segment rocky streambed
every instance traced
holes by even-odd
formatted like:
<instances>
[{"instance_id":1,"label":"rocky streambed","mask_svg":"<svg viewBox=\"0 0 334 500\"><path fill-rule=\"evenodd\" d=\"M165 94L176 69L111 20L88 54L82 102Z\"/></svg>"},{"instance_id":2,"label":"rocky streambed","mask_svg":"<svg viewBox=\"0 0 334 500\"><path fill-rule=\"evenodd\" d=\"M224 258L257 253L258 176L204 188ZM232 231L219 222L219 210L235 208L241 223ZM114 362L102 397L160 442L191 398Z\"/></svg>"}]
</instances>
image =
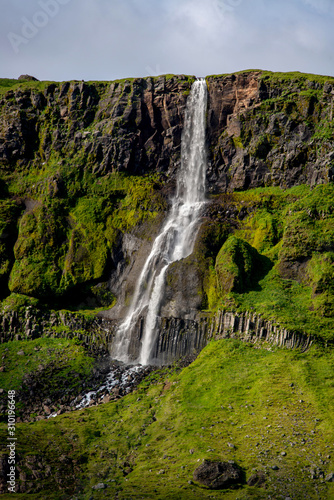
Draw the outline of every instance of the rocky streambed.
<instances>
[{"instance_id":1,"label":"rocky streambed","mask_svg":"<svg viewBox=\"0 0 334 500\"><path fill-rule=\"evenodd\" d=\"M51 362L45 367L41 366L37 371L24 376L22 387L17 391L16 398L18 413L17 422L30 422L50 418L71 411L119 399L132 391L156 367L136 365L125 365L121 363L112 361L109 356L99 359L90 377L85 379L78 373L69 373L68 376L72 378L78 378L77 390L70 390L60 385L58 390L54 391L50 394L48 390L48 382L51 376L56 374L57 366L55 362ZM7 394L3 389L0 395L0 413L5 415L7 404Z\"/></svg>"}]
</instances>

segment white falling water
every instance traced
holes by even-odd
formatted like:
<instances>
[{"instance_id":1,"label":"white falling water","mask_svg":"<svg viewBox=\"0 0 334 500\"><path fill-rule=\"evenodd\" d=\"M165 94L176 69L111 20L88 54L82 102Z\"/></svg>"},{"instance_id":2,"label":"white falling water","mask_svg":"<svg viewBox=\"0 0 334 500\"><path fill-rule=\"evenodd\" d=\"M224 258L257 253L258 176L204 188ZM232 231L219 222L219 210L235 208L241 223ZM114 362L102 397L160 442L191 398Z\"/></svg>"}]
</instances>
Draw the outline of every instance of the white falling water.
<instances>
[{"instance_id":1,"label":"white falling water","mask_svg":"<svg viewBox=\"0 0 334 500\"><path fill-rule=\"evenodd\" d=\"M207 103L207 87L204 79L199 79L193 83L187 102L185 121L181 144L181 167L178 175L176 195L172 200L172 209L160 233L155 240L151 251L146 261L138 280L127 317L117 330L112 350L112 358L129 363L128 349L132 333L139 318L146 315L140 355L137 361L143 365L149 364L151 357L151 351L154 344L156 323L164 293L165 276L168 266L172 263L188 256L192 253L202 207L205 200L206 164L205 127Z\"/></svg>"}]
</instances>

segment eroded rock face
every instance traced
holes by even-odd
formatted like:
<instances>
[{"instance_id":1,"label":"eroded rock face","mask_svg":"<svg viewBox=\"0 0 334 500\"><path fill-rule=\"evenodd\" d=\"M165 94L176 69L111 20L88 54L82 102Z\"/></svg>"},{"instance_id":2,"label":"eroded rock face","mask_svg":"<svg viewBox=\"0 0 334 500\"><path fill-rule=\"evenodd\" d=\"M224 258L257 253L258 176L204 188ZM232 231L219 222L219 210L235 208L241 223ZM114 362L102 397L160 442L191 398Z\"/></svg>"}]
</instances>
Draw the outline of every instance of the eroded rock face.
<instances>
[{"instance_id":1,"label":"eroded rock face","mask_svg":"<svg viewBox=\"0 0 334 500\"><path fill-rule=\"evenodd\" d=\"M36 90L18 90L8 92L0 102L1 117L0 126L0 164L4 167L14 167L16 163L26 164L30 161L45 162L55 153L65 158L76 158L79 153L81 166L89 165L95 175L103 175L115 170L139 175L153 170L162 171L174 170L179 163L181 135L186 98L193 80L181 75L167 79L163 77L158 78L134 79L117 82L92 84L81 82L70 82L48 85L42 93ZM90 126L90 130L84 130Z\"/></svg>"},{"instance_id":2,"label":"eroded rock face","mask_svg":"<svg viewBox=\"0 0 334 500\"><path fill-rule=\"evenodd\" d=\"M106 317L117 322L124 317L140 273L153 241L168 213L168 204L175 190L176 172L180 165L182 131L186 102L194 77L177 75L110 82L31 83L20 90L17 84L0 98L0 168L6 175L0 182L0 217L4 222L0 229L0 293L6 298L10 292L59 303L59 308L74 302L77 307L107 307L118 301ZM160 316L195 321L198 311L216 308L215 277L212 272L218 252L228 237L255 208L242 201L234 203L232 191L268 185L287 187L301 183L318 184L331 181L334 170L332 119L332 83L318 78L319 82L307 81L305 76L277 78L258 71L250 71L232 75L208 77L207 145L208 149L207 192L220 195L211 199L204 211L193 254L169 267L166 277L166 288ZM308 251L295 256L287 243L300 238L300 222L296 231L292 221L283 238L279 269L283 277L301 280L305 274L304 270L313 251L311 237ZM131 193L128 185L122 185L122 178L151 181L144 194ZM5 327L2 335L37 335L38 327ZM8 179L20 177L21 186L15 199L9 193ZM129 212L134 214L129 224L120 224ZM314 288L314 295L322 290L321 283ZM140 341L140 327L133 350ZM35 171L37 181L28 177ZM133 204L127 202L132 196Z\"/></svg>"},{"instance_id":3,"label":"eroded rock face","mask_svg":"<svg viewBox=\"0 0 334 500\"><path fill-rule=\"evenodd\" d=\"M325 183L333 179L333 157L331 140L325 140L317 135L317 127L331 115L331 102L330 85L327 81L323 86L316 82L303 82L299 78L283 81L262 78L262 72L253 71L239 74L208 78L209 93L208 126L209 161L208 176L209 192L216 193L273 185L285 188L304 183L313 185ZM322 142L321 153L317 147Z\"/></svg>"},{"instance_id":4,"label":"eroded rock face","mask_svg":"<svg viewBox=\"0 0 334 500\"><path fill-rule=\"evenodd\" d=\"M242 470L235 463L213 461L205 460L194 472L193 476L194 480L211 489L225 489L229 487L237 485L243 482L243 477Z\"/></svg>"},{"instance_id":5,"label":"eroded rock face","mask_svg":"<svg viewBox=\"0 0 334 500\"><path fill-rule=\"evenodd\" d=\"M104 83L69 82L47 85L44 91L29 89L8 91L0 101L0 165L6 169L31 162L37 164L47 161L54 153L65 159L74 159L79 168L88 168L98 177L117 171L139 175L151 171L165 172L173 177L180 163L180 147L186 101L194 77L176 75L171 77L140 78ZM321 121L330 119L332 94L330 82L322 84L311 82L307 86L303 79L280 82L264 79L261 71L251 71L223 76L207 77L208 89L207 139L209 149L208 190L215 193L268 185L287 187L302 183L317 184L327 182L334 176L333 156L330 138L314 136ZM57 192L62 189L61 182L55 178L49 189ZM324 145L321 149L317 148L319 141Z\"/></svg>"}]
</instances>

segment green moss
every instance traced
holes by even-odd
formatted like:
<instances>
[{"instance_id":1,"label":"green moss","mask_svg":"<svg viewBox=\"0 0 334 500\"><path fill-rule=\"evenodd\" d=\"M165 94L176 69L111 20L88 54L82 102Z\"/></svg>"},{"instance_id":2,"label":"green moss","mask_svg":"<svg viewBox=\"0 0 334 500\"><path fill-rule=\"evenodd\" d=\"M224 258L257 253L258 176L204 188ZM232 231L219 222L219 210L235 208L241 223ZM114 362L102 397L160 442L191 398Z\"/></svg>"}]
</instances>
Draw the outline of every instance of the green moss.
<instances>
[{"instance_id":1,"label":"green moss","mask_svg":"<svg viewBox=\"0 0 334 500\"><path fill-rule=\"evenodd\" d=\"M114 305L116 301L116 297L110 292L108 285L108 283L101 283L97 285L96 285L91 288L91 290L94 296L97 300L100 306L104 307L105 308L110 308Z\"/></svg>"},{"instance_id":2,"label":"green moss","mask_svg":"<svg viewBox=\"0 0 334 500\"><path fill-rule=\"evenodd\" d=\"M14 262L14 256L12 248L17 236L17 220L21 212L22 208L16 201L10 200L0 201L0 284L3 293L7 288L7 283L11 268Z\"/></svg>"},{"instance_id":3,"label":"green moss","mask_svg":"<svg viewBox=\"0 0 334 500\"><path fill-rule=\"evenodd\" d=\"M59 293L59 289L63 266L67 228L66 223L62 215L62 205L55 202L48 205L41 205L37 204L32 210L25 213L22 217L19 224L19 236L14 248L15 262L10 277L9 284L9 288L11 292L33 296L39 298L48 297L55 293Z\"/></svg>"},{"instance_id":4,"label":"green moss","mask_svg":"<svg viewBox=\"0 0 334 500\"><path fill-rule=\"evenodd\" d=\"M259 254L256 249L243 240L234 236L230 236L222 247L217 256L215 268L218 282L218 286L222 294L233 292L241 293L252 287L256 286L257 282L262 274L271 266L267 259Z\"/></svg>"},{"instance_id":5,"label":"green moss","mask_svg":"<svg viewBox=\"0 0 334 500\"><path fill-rule=\"evenodd\" d=\"M334 138L334 123L327 120L322 120L317 124L316 129L314 136L315 139L322 140L332 141Z\"/></svg>"},{"instance_id":6,"label":"green moss","mask_svg":"<svg viewBox=\"0 0 334 500\"><path fill-rule=\"evenodd\" d=\"M61 286L65 290L72 286L103 277L108 259L108 247L106 238L104 233L105 227L104 219L110 214L110 208L104 198L81 198L74 209L70 214L73 229L70 232L68 250L65 258Z\"/></svg>"},{"instance_id":7,"label":"green moss","mask_svg":"<svg viewBox=\"0 0 334 500\"><path fill-rule=\"evenodd\" d=\"M305 83L309 81L318 83L323 84L327 82L334 83L334 78L331 76L327 76L319 75L297 72L279 72L263 71L260 78L268 82L272 83L276 85L284 84L292 82L293 83Z\"/></svg>"},{"instance_id":8,"label":"green moss","mask_svg":"<svg viewBox=\"0 0 334 500\"><path fill-rule=\"evenodd\" d=\"M119 208L114 215L113 220L113 226L123 232L127 232L142 222L155 219L158 215L160 213L166 209L166 202L159 193L159 189L161 185L157 178L148 176L146 177L134 177L130 185L125 198L121 203Z\"/></svg>"},{"instance_id":9,"label":"green moss","mask_svg":"<svg viewBox=\"0 0 334 500\"><path fill-rule=\"evenodd\" d=\"M42 165L36 162L24 175L16 175L11 178L9 184L10 195L29 197L32 208L23 215L18 224L18 236L12 260L6 259L6 249L3 249L4 259L1 268L6 280L11 270L9 285L10 291L46 299L64 295L72 288L99 280L103 281L106 270L110 262L110 254L118 243L121 232L129 231L145 222L154 220L166 207L166 203L159 192L161 186L158 175L142 177L129 176L115 172L98 178L88 169L81 169L81 157L76 158L74 163L69 160L62 160L55 153ZM3 205L14 207L15 203L4 200Z\"/></svg>"},{"instance_id":10,"label":"green moss","mask_svg":"<svg viewBox=\"0 0 334 500\"><path fill-rule=\"evenodd\" d=\"M21 313L25 311L26 307L30 306L35 307L39 307L39 299L32 297L27 296L14 293L12 293L1 302L1 311L4 312L13 311Z\"/></svg>"},{"instance_id":11,"label":"green moss","mask_svg":"<svg viewBox=\"0 0 334 500\"><path fill-rule=\"evenodd\" d=\"M268 252L279 242L282 236L282 224L277 214L273 213L264 207L260 208L243 222L242 229L234 233L247 240L258 252L266 254Z\"/></svg>"},{"instance_id":12,"label":"green moss","mask_svg":"<svg viewBox=\"0 0 334 500\"><path fill-rule=\"evenodd\" d=\"M319 254L314 253L307 267L308 281L312 287L313 294L312 299L313 306L317 314L325 318L332 318L334 315L334 252L326 252L325 253Z\"/></svg>"},{"instance_id":13,"label":"green moss","mask_svg":"<svg viewBox=\"0 0 334 500\"><path fill-rule=\"evenodd\" d=\"M234 146L236 147L234 148L238 148L243 149L244 147L242 141L242 139L240 137L234 136L232 138Z\"/></svg>"},{"instance_id":14,"label":"green moss","mask_svg":"<svg viewBox=\"0 0 334 500\"><path fill-rule=\"evenodd\" d=\"M212 311L216 310L219 304L220 300L220 288L218 284L216 269L212 266L211 266L207 275L204 280L204 289L206 294L207 300L206 304L204 305L202 309L207 309Z\"/></svg>"}]
</instances>

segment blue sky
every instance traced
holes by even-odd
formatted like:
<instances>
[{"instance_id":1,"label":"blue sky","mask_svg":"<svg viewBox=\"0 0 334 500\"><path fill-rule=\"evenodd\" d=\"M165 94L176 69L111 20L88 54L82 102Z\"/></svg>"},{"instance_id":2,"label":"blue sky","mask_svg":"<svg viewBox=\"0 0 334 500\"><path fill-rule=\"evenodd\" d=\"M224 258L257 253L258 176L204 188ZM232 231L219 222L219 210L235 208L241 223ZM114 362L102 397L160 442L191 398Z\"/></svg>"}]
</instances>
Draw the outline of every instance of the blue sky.
<instances>
[{"instance_id":1,"label":"blue sky","mask_svg":"<svg viewBox=\"0 0 334 500\"><path fill-rule=\"evenodd\" d=\"M21 74L31 74L42 80L66 80L70 79L101 80L168 73L181 73L199 76L231 72L251 68L279 71L300 71L334 76L334 0L3 0L0 24L0 77L16 78Z\"/></svg>"}]
</instances>

